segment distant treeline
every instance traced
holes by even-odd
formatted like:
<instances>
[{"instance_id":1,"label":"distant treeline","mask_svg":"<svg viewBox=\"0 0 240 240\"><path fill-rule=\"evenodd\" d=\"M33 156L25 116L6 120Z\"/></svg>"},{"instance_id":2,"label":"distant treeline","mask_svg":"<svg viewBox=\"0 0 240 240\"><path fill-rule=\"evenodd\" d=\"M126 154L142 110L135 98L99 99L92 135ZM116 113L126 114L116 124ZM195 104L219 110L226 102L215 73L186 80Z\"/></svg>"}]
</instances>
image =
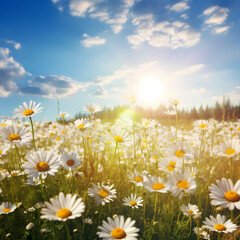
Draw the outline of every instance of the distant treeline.
<instances>
[{"instance_id":1,"label":"distant treeline","mask_svg":"<svg viewBox=\"0 0 240 240\"><path fill-rule=\"evenodd\" d=\"M191 110L179 109L178 112L178 119L189 119L193 120L202 119L208 119L213 118L220 121L223 120L235 120L240 118L240 104L236 106L233 106L228 99L221 104L217 101L214 107L205 106L207 107L200 106L197 110L195 106ZM118 105L113 108L104 107L101 112L94 113L95 118L99 118L106 121L112 121L118 119L131 118L131 109L129 105L122 106ZM160 105L154 109L150 107L146 108L139 106L134 106L134 116L135 120L139 120L142 118L154 119L159 120L168 119L168 116L164 112L168 110L166 106ZM89 117L89 114L78 113L80 114L75 115L75 119ZM174 111L174 108L170 109ZM174 116L170 117L174 119Z\"/></svg>"}]
</instances>

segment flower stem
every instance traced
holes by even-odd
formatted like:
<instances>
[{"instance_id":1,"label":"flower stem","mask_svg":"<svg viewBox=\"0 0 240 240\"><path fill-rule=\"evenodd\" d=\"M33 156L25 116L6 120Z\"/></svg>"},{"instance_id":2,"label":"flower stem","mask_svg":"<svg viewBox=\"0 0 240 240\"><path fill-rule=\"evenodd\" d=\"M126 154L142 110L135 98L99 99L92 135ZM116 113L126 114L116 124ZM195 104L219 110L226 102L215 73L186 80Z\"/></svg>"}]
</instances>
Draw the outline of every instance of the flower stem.
<instances>
[{"instance_id":1,"label":"flower stem","mask_svg":"<svg viewBox=\"0 0 240 240\"><path fill-rule=\"evenodd\" d=\"M69 228L67 221L65 222L64 223L67 233L67 237L69 237L66 239L71 240L71 236Z\"/></svg>"},{"instance_id":2,"label":"flower stem","mask_svg":"<svg viewBox=\"0 0 240 240\"><path fill-rule=\"evenodd\" d=\"M34 150L36 150L35 142L34 135L34 131L32 119L33 118L29 117L31 125L32 132L33 144Z\"/></svg>"}]
</instances>

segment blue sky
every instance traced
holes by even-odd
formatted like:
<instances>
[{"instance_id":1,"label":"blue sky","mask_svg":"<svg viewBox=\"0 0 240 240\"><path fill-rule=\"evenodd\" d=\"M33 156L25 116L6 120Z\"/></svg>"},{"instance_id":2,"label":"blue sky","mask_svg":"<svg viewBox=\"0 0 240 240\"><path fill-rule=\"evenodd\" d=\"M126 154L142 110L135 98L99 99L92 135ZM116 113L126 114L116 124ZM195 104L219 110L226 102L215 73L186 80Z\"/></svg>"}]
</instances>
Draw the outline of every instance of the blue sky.
<instances>
[{"instance_id":1,"label":"blue sky","mask_svg":"<svg viewBox=\"0 0 240 240\"><path fill-rule=\"evenodd\" d=\"M160 0L43 0L39 1L25 0L1 0L0 19L0 92L1 116L11 116L14 109L24 101L28 102L32 100L43 103L44 111L38 116L38 120L55 120L57 113L57 97L59 98L61 110L69 112L73 116L82 110L83 105L93 102L98 103L102 106L113 106L117 104L125 104L127 96L136 95L140 104L155 106L160 103L165 103L174 96L184 99L186 108L214 103L217 100L221 101L223 94L235 103L240 101L240 40L240 2L236 0L214 1L204 0L200 1L192 0L176 1Z\"/></svg>"}]
</instances>

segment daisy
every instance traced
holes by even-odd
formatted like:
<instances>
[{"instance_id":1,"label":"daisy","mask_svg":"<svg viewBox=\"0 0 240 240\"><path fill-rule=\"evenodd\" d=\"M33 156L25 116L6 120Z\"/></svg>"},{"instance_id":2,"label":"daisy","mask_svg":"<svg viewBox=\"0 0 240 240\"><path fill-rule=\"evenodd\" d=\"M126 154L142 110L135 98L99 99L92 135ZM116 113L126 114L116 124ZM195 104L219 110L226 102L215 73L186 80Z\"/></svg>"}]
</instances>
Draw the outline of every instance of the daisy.
<instances>
[{"instance_id":1,"label":"daisy","mask_svg":"<svg viewBox=\"0 0 240 240\"><path fill-rule=\"evenodd\" d=\"M24 157L28 160L23 165L24 168L29 176L35 178L39 178L40 176L44 179L46 178L48 174L53 175L57 172L60 165L59 156L58 154L55 154L49 151L40 150L36 152L31 152Z\"/></svg>"},{"instance_id":2,"label":"daisy","mask_svg":"<svg viewBox=\"0 0 240 240\"><path fill-rule=\"evenodd\" d=\"M128 97L127 101L132 105L134 105L135 104L137 100L135 96L132 96Z\"/></svg>"},{"instance_id":3,"label":"daisy","mask_svg":"<svg viewBox=\"0 0 240 240\"><path fill-rule=\"evenodd\" d=\"M132 139L130 135L124 130L117 127L111 128L110 129L110 136L113 142L116 142L114 143L118 144L125 143L123 144L129 143Z\"/></svg>"},{"instance_id":4,"label":"daisy","mask_svg":"<svg viewBox=\"0 0 240 240\"><path fill-rule=\"evenodd\" d=\"M133 172L129 171L128 174L129 181L132 182L138 186L143 186L143 183L145 179L146 181L146 176L147 172L145 171L141 172L143 173L138 172L135 168Z\"/></svg>"},{"instance_id":5,"label":"daisy","mask_svg":"<svg viewBox=\"0 0 240 240\"><path fill-rule=\"evenodd\" d=\"M83 119L76 119L78 120L74 121L74 125L79 129L82 131L83 131L90 127L91 126L91 122L90 124L89 119L85 118L81 118Z\"/></svg>"},{"instance_id":6,"label":"daisy","mask_svg":"<svg viewBox=\"0 0 240 240\"><path fill-rule=\"evenodd\" d=\"M101 106L98 104L93 103L91 104L90 103L86 104L83 108L84 110L90 112L92 114L98 112L102 110Z\"/></svg>"},{"instance_id":7,"label":"daisy","mask_svg":"<svg viewBox=\"0 0 240 240\"><path fill-rule=\"evenodd\" d=\"M14 211L17 207L18 206L14 205L10 202L3 202L0 206L0 214L8 214Z\"/></svg>"},{"instance_id":8,"label":"daisy","mask_svg":"<svg viewBox=\"0 0 240 240\"><path fill-rule=\"evenodd\" d=\"M85 205L82 200L82 198L77 198L77 195L68 194L65 196L61 191L58 196L55 196L55 198L51 198L49 202L45 202L46 207L41 209L41 219L47 219L51 221L61 221L65 222L69 219L73 219L77 218L81 216L85 209Z\"/></svg>"},{"instance_id":9,"label":"daisy","mask_svg":"<svg viewBox=\"0 0 240 240\"><path fill-rule=\"evenodd\" d=\"M19 108L16 108L14 111L14 115L15 113L16 117L21 117L19 118L26 117L31 117L35 115L37 113L41 112L42 107L39 107L41 103L40 103L36 105L36 102L35 102L31 100L29 104L29 105L25 102L24 101L23 106L19 106Z\"/></svg>"},{"instance_id":10,"label":"daisy","mask_svg":"<svg viewBox=\"0 0 240 240\"><path fill-rule=\"evenodd\" d=\"M181 206L181 210L185 216L189 216L188 217L196 215L201 214L197 205L193 205L189 203L188 204L187 206L183 205Z\"/></svg>"},{"instance_id":11,"label":"daisy","mask_svg":"<svg viewBox=\"0 0 240 240\"><path fill-rule=\"evenodd\" d=\"M24 127L18 128L14 125L10 125L6 127L0 129L0 134L1 136L5 141L14 145L20 146L31 143L32 137L31 139L31 134L32 133L28 132L28 129Z\"/></svg>"},{"instance_id":12,"label":"daisy","mask_svg":"<svg viewBox=\"0 0 240 240\"><path fill-rule=\"evenodd\" d=\"M3 127L7 127L8 125L12 125L12 120L6 120L2 119L0 123L0 128Z\"/></svg>"},{"instance_id":13,"label":"daisy","mask_svg":"<svg viewBox=\"0 0 240 240\"><path fill-rule=\"evenodd\" d=\"M74 170L76 166L77 166L83 161L81 160L80 159L80 158L78 154L71 152L73 153L67 154L63 154L60 159L61 163L61 164L65 169L70 170Z\"/></svg>"},{"instance_id":14,"label":"daisy","mask_svg":"<svg viewBox=\"0 0 240 240\"><path fill-rule=\"evenodd\" d=\"M178 98L174 98L170 100L169 103L175 106L179 105L179 104L183 103L183 100L182 100Z\"/></svg>"},{"instance_id":15,"label":"daisy","mask_svg":"<svg viewBox=\"0 0 240 240\"><path fill-rule=\"evenodd\" d=\"M139 206L143 206L142 201L143 203L143 200L141 196L137 197L137 195L135 194L130 194L132 195L123 199L124 205L129 206L133 208L138 208Z\"/></svg>"},{"instance_id":16,"label":"daisy","mask_svg":"<svg viewBox=\"0 0 240 240\"><path fill-rule=\"evenodd\" d=\"M240 153L240 140L236 139L232 139L228 141L224 143L222 143L218 148L218 152L219 150L218 156L220 156L230 158L235 156Z\"/></svg>"},{"instance_id":17,"label":"daisy","mask_svg":"<svg viewBox=\"0 0 240 240\"><path fill-rule=\"evenodd\" d=\"M164 182L160 177L152 176L154 177L146 176L146 181L144 181L143 185L148 191L153 192L167 193L168 190L170 190L170 186L166 183L164 183Z\"/></svg>"},{"instance_id":18,"label":"daisy","mask_svg":"<svg viewBox=\"0 0 240 240\"><path fill-rule=\"evenodd\" d=\"M213 124L214 123L210 120L196 120L198 121L194 121L193 124L195 128L195 129L199 131L200 130L205 131L211 128L212 128Z\"/></svg>"},{"instance_id":19,"label":"daisy","mask_svg":"<svg viewBox=\"0 0 240 240\"><path fill-rule=\"evenodd\" d=\"M147 119L143 119L140 126L142 127L140 128L147 129L153 127L157 125L157 121L155 120Z\"/></svg>"},{"instance_id":20,"label":"daisy","mask_svg":"<svg viewBox=\"0 0 240 240\"><path fill-rule=\"evenodd\" d=\"M59 113L59 117L64 118L68 117L69 116L70 116L68 112L66 112L60 111Z\"/></svg>"},{"instance_id":21,"label":"daisy","mask_svg":"<svg viewBox=\"0 0 240 240\"><path fill-rule=\"evenodd\" d=\"M5 155L9 149L10 145L9 147L9 144L5 143L1 143L0 146L0 157L3 155Z\"/></svg>"},{"instance_id":22,"label":"daisy","mask_svg":"<svg viewBox=\"0 0 240 240\"><path fill-rule=\"evenodd\" d=\"M105 203L107 203L114 200L112 199L115 198L116 198L116 190L114 189L112 189L114 185L108 186L101 184L98 183L96 186L93 182L92 184L92 188L88 188L88 194L90 197L94 197L97 204L100 204L105 205Z\"/></svg>"},{"instance_id":23,"label":"daisy","mask_svg":"<svg viewBox=\"0 0 240 240\"><path fill-rule=\"evenodd\" d=\"M187 170L188 168L185 170L187 171L177 173L175 172L169 176L168 183L172 186L170 191L171 191L174 197L177 197L177 195L179 199L181 199L185 193L193 194L195 191L197 186L196 183L195 179L192 175L190 170Z\"/></svg>"},{"instance_id":24,"label":"daisy","mask_svg":"<svg viewBox=\"0 0 240 240\"><path fill-rule=\"evenodd\" d=\"M97 227L100 231L96 233L98 234L99 238L109 240L119 239L130 240L137 240L138 234L139 229L135 227L134 228L135 220L132 221L131 218L127 218L125 222L124 217L125 216L117 216L113 217L113 219L109 217L108 216L107 221L103 221L102 226Z\"/></svg>"},{"instance_id":25,"label":"daisy","mask_svg":"<svg viewBox=\"0 0 240 240\"><path fill-rule=\"evenodd\" d=\"M209 197L213 199L211 203L215 206L220 206L224 208L228 208L232 211L236 207L239 211L240 209L240 180L238 180L234 187L231 179L222 178L222 180L217 180L217 185L212 184L209 188L210 192L210 193Z\"/></svg>"},{"instance_id":26,"label":"daisy","mask_svg":"<svg viewBox=\"0 0 240 240\"><path fill-rule=\"evenodd\" d=\"M204 225L204 227L210 230L210 231L214 231L220 233L230 233L235 231L236 229L237 231L237 225L233 223L232 223L230 219L226 221L226 216L223 216L219 214L218 213L216 218L214 218L211 214L210 218L211 219L207 218L203 221Z\"/></svg>"},{"instance_id":27,"label":"daisy","mask_svg":"<svg viewBox=\"0 0 240 240\"><path fill-rule=\"evenodd\" d=\"M166 152L167 159L168 158L174 158L174 157L179 159L188 158L189 158L189 154L190 152L188 146L183 142L179 142L176 144L171 144L168 148Z\"/></svg>"},{"instance_id":28,"label":"daisy","mask_svg":"<svg viewBox=\"0 0 240 240\"><path fill-rule=\"evenodd\" d=\"M168 159L164 158L166 159L162 159L160 163L158 164L159 168L159 170L161 170L168 173L173 173L175 171L179 171L181 169L182 165L182 161L177 159L178 158Z\"/></svg>"},{"instance_id":29,"label":"daisy","mask_svg":"<svg viewBox=\"0 0 240 240\"><path fill-rule=\"evenodd\" d=\"M210 235L205 231L201 229L203 228L199 228L199 229L196 227L195 226L193 230L196 235L199 235L199 237L207 240L210 240Z\"/></svg>"}]
</instances>

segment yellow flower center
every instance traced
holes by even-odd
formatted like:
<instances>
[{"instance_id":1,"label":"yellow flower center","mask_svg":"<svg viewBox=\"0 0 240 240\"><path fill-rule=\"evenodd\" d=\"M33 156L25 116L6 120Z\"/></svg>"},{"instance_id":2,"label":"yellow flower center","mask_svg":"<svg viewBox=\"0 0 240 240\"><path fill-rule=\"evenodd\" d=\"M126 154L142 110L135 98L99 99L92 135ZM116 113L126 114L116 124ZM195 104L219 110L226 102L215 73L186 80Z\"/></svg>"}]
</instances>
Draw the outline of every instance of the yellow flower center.
<instances>
[{"instance_id":1,"label":"yellow flower center","mask_svg":"<svg viewBox=\"0 0 240 240\"><path fill-rule=\"evenodd\" d=\"M11 212L10 211L11 209L10 208L6 208L2 211L5 213Z\"/></svg>"},{"instance_id":2,"label":"yellow flower center","mask_svg":"<svg viewBox=\"0 0 240 240\"><path fill-rule=\"evenodd\" d=\"M192 143L190 143L191 146L195 146L194 145L193 141Z\"/></svg>"},{"instance_id":3,"label":"yellow flower center","mask_svg":"<svg viewBox=\"0 0 240 240\"><path fill-rule=\"evenodd\" d=\"M202 124L198 126L203 129L207 127L207 125L206 124Z\"/></svg>"},{"instance_id":4,"label":"yellow flower center","mask_svg":"<svg viewBox=\"0 0 240 240\"><path fill-rule=\"evenodd\" d=\"M0 150L0 156L2 154L2 150Z\"/></svg>"},{"instance_id":5,"label":"yellow flower center","mask_svg":"<svg viewBox=\"0 0 240 240\"><path fill-rule=\"evenodd\" d=\"M231 202L236 202L240 200L240 198L239 194L234 191L229 191L224 194L224 195L226 199L227 200Z\"/></svg>"},{"instance_id":6,"label":"yellow flower center","mask_svg":"<svg viewBox=\"0 0 240 240\"><path fill-rule=\"evenodd\" d=\"M58 137L57 136L56 141L60 141L61 139L62 138Z\"/></svg>"},{"instance_id":7,"label":"yellow flower center","mask_svg":"<svg viewBox=\"0 0 240 240\"><path fill-rule=\"evenodd\" d=\"M130 201L130 205L133 206L137 205L137 202L135 201Z\"/></svg>"},{"instance_id":8,"label":"yellow flower center","mask_svg":"<svg viewBox=\"0 0 240 240\"><path fill-rule=\"evenodd\" d=\"M116 239L122 239L126 237L126 233L123 229L119 228L115 228L111 233L112 237Z\"/></svg>"},{"instance_id":9,"label":"yellow flower center","mask_svg":"<svg viewBox=\"0 0 240 240\"><path fill-rule=\"evenodd\" d=\"M145 123L145 127L146 127L151 123L147 122Z\"/></svg>"},{"instance_id":10,"label":"yellow flower center","mask_svg":"<svg viewBox=\"0 0 240 240\"><path fill-rule=\"evenodd\" d=\"M123 142L123 138L120 136L115 136L114 139L114 141L119 142Z\"/></svg>"},{"instance_id":11,"label":"yellow flower center","mask_svg":"<svg viewBox=\"0 0 240 240\"><path fill-rule=\"evenodd\" d=\"M39 162L36 167L36 169L40 172L46 171L50 168L49 167L48 163L44 162Z\"/></svg>"},{"instance_id":12,"label":"yellow flower center","mask_svg":"<svg viewBox=\"0 0 240 240\"><path fill-rule=\"evenodd\" d=\"M237 131L240 131L240 128L238 128Z\"/></svg>"},{"instance_id":13,"label":"yellow flower center","mask_svg":"<svg viewBox=\"0 0 240 240\"><path fill-rule=\"evenodd\" d=\"M134 181L138 183L143 182L143 178L139 176L136 176L134 179Z\"/></svg>"},{"instance_id":14,"label":"yellow flower center","mask_svg":"<svg viewBox=\"0 0 240 240\"><path fill-rule=\"evenodd\" d=\"M65 131L61 131L61 134L65 134Z\"/></svg>"},{"instance_id":15,"label":"yellow flower center","mask_svg":"<svg viewBox=\"0 0 240 240\"><path fill-rule=\"evenodd\" d=\"M107 144L111 144L111 142L107 140L106 141Z\"/></svg>"},{"instance_id":16,"label":"yellow flower center","mask_svg":"<svg viewBox=\"0 0 240 240\"><path fill-rule=\"evenodd\" d=\"M95 111L95 109L93 108L89 110L91 111L89 112L94 113Z\"/></svg>"},{"instance_id":17,"label":"yellow flower center","mask_svg":"<svg viewBox=\"0 0 240 240\"><path fill-rule=\"evenodd\" d=\"M72 213L69 209L65 208L60 209L57 213L56 216L63 219L68 217L72 215Z\"/></svg>"},{"instance_id":18,"label":"yellow flower center","mask_svg":"<svg viewBox=\"0 0 240 240\"><path fill-rule=\"evenodd\" d=\"M16 134L12 134L8 137L10 141L18 140L22 140L21 139L20 135Z\"/></svg>"},{"instance_id":19,"label":"yellow flower center","mask_svg":"<svg viewBox=\"0 0 240 240\"><path fill-rule=\"evenodd\" d=\"M78 128L83 129L85 126L85 124L80 124L79 123Z\"/></svg>"},{"instance_id":20,"label":"yellow flower center","mask_svg":"<svg viewBox=\"0 0 240 240\"><path fill-rule=\"evenodd\" d=\"M50 136L53 137L54 135L54 133L50 133Z\"/></svg>"},{"instance_id":21,"label":"yellow flower center","mask_svg":"<svg viewBox=\"0 0 240 240\"><path fill-rule=\"evenodd\" d=\"M57 126L53 125L52 128L55 129L56 127Z\"/></svg>"},{"instance_id":22,"label":"yellow flower center","mask_svg":"<svg viewBox=\"0 0 240 240\"><path fill-rule=\"evenodd\" d=\"M213 227L218 231L225 231L226 229L226 227L222 224L217 224Z\"/></svg>"},{"instance_id":23,"label":"yellow flower center","mask_svg":"<svg viewBox=\"0 0 240 240\"><path fill-rule=\"evenodd\" d=\"M226 150L226 154L230 156L231 155L235 153L236 151L234 149L230 148Z\"/></svg>"},{"instance_id":24,"label":"yellow flower center","mask_svg":"<svg viewBox=\"0 0 240 240\"><path fill-rule=\"evenodd\" d=\"M157 156L153 156L152 159L157 159Z\"/></svg>"},{"instance_id":25,"label":"yellow flower center","mask_svg":"<svg viewBox=\"0 0 240 240\"><path fill-rule=\"evenodd\" d=\"M108 191L107 191L103 189L101 189L98 193L101 198L106 198L108 195Z\"/></svg>"},{"instance_id":26,"label":"yellow flower center","mask_svg":"<svg viewBox=\"0 0 240 240\"><path fill-rule=\"evenodd\" d=\"M27 116L31 116L34 112L32 109L28 109L24 111L23 114L23 115Z\"/></svg>"},{"instance_id":27,"label":"yellow flower center","mask_svg":"<svg viewBox=\"0 0 240 240\"><path fill-rule=\"evenodd\" d=\"M177 150L175 154L178 158L184 157L185 156L185 152L181 150Z\"/></svg>"},{"instance_id":28,"label":"yellow flower center","mask_svg":"<svg viewBox=\"0 0 240 240\"><path fill-rule=\"evenodd\" d=\"M65 116L65 114L62 114L61 117L64 118Z\"/></svg>"},{"instance_id":29,"label":"yellow flower center","mask_svg":"<svg viewBox=\"0 0 240 240\"><path fill-rule=\"evenodd\" d=\"M186 211L189 213L187 214L193 214L193 211L191 210Z\"/></svg>"},{"instance_id":30,"label":"yellow flower center","mask_svg":"<svg viewBox=\"0 0 240 240\"><path fill-rule=\"evenodd\" d=\"M67 162L68 167L69 166L73 166L75 163L75 161L71 159L70 158Z\"/></svg>"},{"instance_id":31,"label":"yellow flower center","mask_svg":"<svg viewBox=\"0 0 240 240\"><path fill-rule=\"evenodd\" d=\"M6 124L2 123L4 124L0 124L0 126L2 126L6 127L8 125Z\"/></svg>"},{"instance_id":32,"label":"yellow flower center","mask_svg":"<svg viewBox=\"0 0 240 240\"><path fill-rule=\"evenodd\" d=\"M145 139L144 138L143 143L147 143L147 139Z\"/></svg>"},{"instance_id":33,"label":"yellow flower center","mask_svg":"<svg viewBox=\"0 0 240 240\"><path fill-rule=\"evenodd\" d=\"M175 170L176 162L170 161L169 164L168 169L167 167L168 171L170 171L170 172Z\"/></svg>"},{"instance_id":34,"label":"yellow flower center","mask_svg":"<svg viewBox=\"0 0 240 240\"><path fill-rule=\"evenodd\" d=\"M141 155L141 153L136 154L139 158Z\"/></svg>"},{"instance_id":35,"label":"yellow flower center","mask_svg":"<svg viewBox=\"0 0 240 240\"><path fill-rule=\"evenodd\" d=\"M177 186L182 189L188 189L189 187L189 183L187 181L183 180L182 180L178 182Z\"/></svg>"},{"instance_id":36,"label":"yellow flower center","mask_svg":"<svg viewBox=\"0 0 240 240\"><path fill-rule=\"evenodd\" d=\"M153 185L153 189L156 190L160 190L164 188L165 187L164 184L160 183L156 183Z\"/></svg>"}]
</instances>

